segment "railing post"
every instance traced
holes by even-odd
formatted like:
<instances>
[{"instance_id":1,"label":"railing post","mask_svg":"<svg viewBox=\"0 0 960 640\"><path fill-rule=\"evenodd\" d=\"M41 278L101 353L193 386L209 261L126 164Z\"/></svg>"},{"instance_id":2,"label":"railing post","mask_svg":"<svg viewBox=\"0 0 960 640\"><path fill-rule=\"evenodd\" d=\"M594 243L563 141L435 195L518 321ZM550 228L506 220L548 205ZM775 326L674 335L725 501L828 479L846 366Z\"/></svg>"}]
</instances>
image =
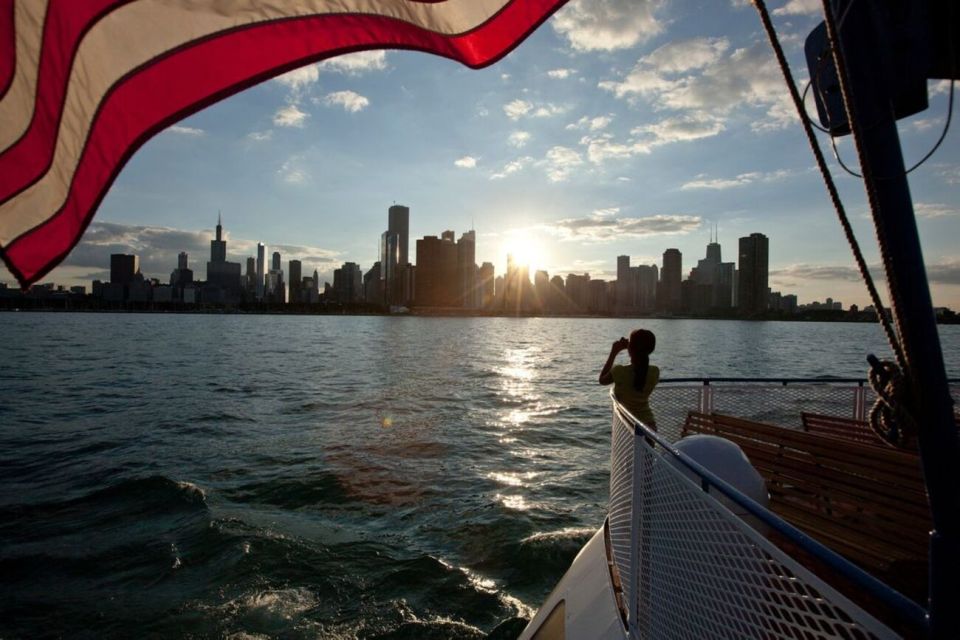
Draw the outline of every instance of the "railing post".
<instances>
[{"instance_id":1,"label":"railing post","mask_svg":"<svg viewBox=\"0 0 960 640\"><path fill-rule=\"evenodd\" d=\"M860 381L854 393L854 414L853 416L855 420L864 421L866 416L865 403L865 392L863 382Z\"/></svg>"},{"instance_id":2,"label":"railing post","mask_svg":"<svg viewBox=\"0 0 960 640\"><path fill-rule=\"evenodd\" d=\"M637 433L635 425L632 443L633 452L631 511L631 518L630 565L628 581L627 598L629 605L628 620L629 634L630 638L639 638L639 626L638 622L640 605L639 599L640 567L640 529L642 525L640 516L642 496L642 483L641 474L642 458L641 447L645 445L644 439Z\"/></svg>"},{"instance_id":3,"label":"railing post","mask_svg":"<svg viewBox=\"0 0 960 640\"><path fill-rule=\"evenodd\" d=\"M700 397L700 412L706 414L712 413L713 407L713 390L708 379L705 379L701 388Z\"/></svg>"}]
</instances>

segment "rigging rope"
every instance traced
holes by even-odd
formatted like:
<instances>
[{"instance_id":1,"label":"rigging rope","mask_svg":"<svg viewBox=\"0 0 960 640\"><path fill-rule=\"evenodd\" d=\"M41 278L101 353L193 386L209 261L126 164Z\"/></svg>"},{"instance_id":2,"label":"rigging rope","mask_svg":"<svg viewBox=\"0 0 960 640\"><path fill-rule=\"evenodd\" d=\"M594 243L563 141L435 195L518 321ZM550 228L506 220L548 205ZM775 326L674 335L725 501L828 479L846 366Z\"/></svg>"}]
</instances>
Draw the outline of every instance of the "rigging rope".
<instances>
[{"instance_id":1,"label":"rigging rope","mask_svg":"<svg viewBox=\"0 0 960 640\"><path fill-rule=\"evenodd\" d=\"M780 42L764 0L753 0L781 70L830 197L881 325L896 361L880 363L871 355L868 359L871 363L869 379L879 398L870 413L872 427L886 442L898 446L908 443L913 436L904 431L915 427L915 422L906 412L908 368L903 346L887 314L848 218L831 173L820 147ZM836 40L836 25L828 5L829 0L824 0L824 9L831 46L837 59L838 75L843 73L841 53L834 44ZM877 225L881 255L885 268L889 271L890 264L882 229ZM872 210L876 211L876 196L868 179L867 191ZM888 282L893 300L898 299L893 283ZM866 173L869 163L865 163L859 148L861 166ZM848 117L852 129L857 123ZM845 101L850 97L845 93Z\"/></svg>"},{"instance_id":2,"label":"rigging rope","mask_svg":"<svg viewBox=\"0 0 960 640\"><path fill-rule=\"evenodd\" d=\"M905 359L897 336L886 315L885 308L881 300L855 236L826 161L818 143L809 119L806 115L802 100L792 76L789 66L766 7L764 0L753 0L779 64L792 98L801 120L809 143L848 242L853 252L858 267L866 285L878 318L900 367L905 370Z\"/></svg>"}]
</instances>

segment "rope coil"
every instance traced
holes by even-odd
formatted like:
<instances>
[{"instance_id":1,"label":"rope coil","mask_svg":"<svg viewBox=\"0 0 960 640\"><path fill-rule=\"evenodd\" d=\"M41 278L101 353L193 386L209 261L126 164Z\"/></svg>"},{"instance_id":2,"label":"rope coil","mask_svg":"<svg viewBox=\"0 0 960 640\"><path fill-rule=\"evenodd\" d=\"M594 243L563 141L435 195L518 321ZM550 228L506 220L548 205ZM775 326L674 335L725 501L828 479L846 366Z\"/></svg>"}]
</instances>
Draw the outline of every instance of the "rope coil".
<instances>
[{"instance_id":1,"label":"rope coil","mask_svg":"<svg viewBox=\"0 0 960 640\"><path fill-rule=\"evenodd\" d=\"M868 376L870 384L877 395L877 399L869 413L869 423L874 432L887 444L902 449L916 449L918 429L916 420L908 408L911 404L909 382L895 362L881 361L871 354L867 358L870 365Z\"/></svg>"}]
</instances>

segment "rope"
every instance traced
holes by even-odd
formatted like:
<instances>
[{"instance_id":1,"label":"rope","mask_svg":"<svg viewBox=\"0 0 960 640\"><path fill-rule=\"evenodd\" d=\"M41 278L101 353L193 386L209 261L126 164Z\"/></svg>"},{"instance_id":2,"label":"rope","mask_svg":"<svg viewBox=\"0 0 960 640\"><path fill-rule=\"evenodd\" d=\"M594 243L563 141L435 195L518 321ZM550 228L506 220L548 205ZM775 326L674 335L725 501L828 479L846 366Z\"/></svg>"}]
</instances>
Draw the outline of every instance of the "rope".
<instances>
[{"instance_id":1,"label":"rope","mask_svg":"<svg viewBox=\"0 0 960 640\"><path fill-rule=\"evenodd\" d=\"M819 169L871 300L896 362L881 362L872 355L867 357L871 365L868 376L878 399L870 412L870 426L884 441L898 447L909 446L915 441L916 422L906 408L910 400L907 374L909 370L902 345L888 317L864 258L814 131L812 123L796 85L764 0L753 0L784 77ZM836 43L837 28L827 0L823 0L828 34L844 90L844 103L849 106L851 97L841 53ZM882 260L886 271L890 272L890 262L881 226L876 225ZM865 182L872 211L878 210L876 194L869 179ZM858 144L860 165L865 175L869 175L869 166ZM859 124L847 112L851 128L858 135ZM894 284L890 282L891 294L894 300L898 299Z\"/></svg>"},{"instance_id":2,"label":"rope","mask_svg":"<svg viewBox=\"0 0 960 640\"><path fill-rule=\"evenodd\" d=\"M909 387L906 379L897 365L888 361L881 362L870 353L868 360L871 366L868 374L871 386L876 391L878 398L869 413L869 423L874 432L887 443L898 448L916 449L918 428L915 420L907 407L909 395Z\"/></svg>"},{"instance_id":3,"label":"rope","mask_svg":"<svg viewBox=\"0 0 960 640\"><path fill-rule=\"evenodd\" d=\"M801 121L812 151L847 240L851 248L860 273L868 290L873 305L880 323L901 370L906 371L906 361L900 343L887 315L856 238L826 161L815 135L810 119L807 115L800 95L795 83L787 60L779 41L764 0L753 0L775 54ZM884 245L881 241L881 253Z\"/></svg>"}]
</instances>

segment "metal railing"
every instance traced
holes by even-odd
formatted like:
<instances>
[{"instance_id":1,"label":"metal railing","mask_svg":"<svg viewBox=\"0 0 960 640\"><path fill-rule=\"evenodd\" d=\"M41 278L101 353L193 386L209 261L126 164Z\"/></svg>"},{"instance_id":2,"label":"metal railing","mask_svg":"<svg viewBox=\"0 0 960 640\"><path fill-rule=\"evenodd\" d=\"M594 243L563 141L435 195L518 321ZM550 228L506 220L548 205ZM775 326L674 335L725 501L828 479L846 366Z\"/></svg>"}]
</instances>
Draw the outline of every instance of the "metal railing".
<instances>
[{"instance_id":1,"label":"metal railing","mask_svg":"<svg viewBox=\"0 0 960 640\"><path fill-rule=\"evenodd\" d=\"M629 638L671 638L816 637L875 638L900 637L904 629L926 632L926 610L767 510L674 447L688 410L715 411L799 429L801 410L862 419L874 396L862 380L679 379L662 381L651 400L659 431L650 430L613 399L610 499L608 520L613 560L625 590ZM861 608L783 550L786 546L800 552L855 588L897 622L897 632ZM756 520L752 525L728 509L734 504Z\"/></svg>"},{"instance_id":2,"label":"metal railing","mask_svg":"<svg viewBox=\"0 0 960 640\"><path fill-rule=\"evenodd\" d=\"M656 419L659 433L672 442L678 439L687 413L692 410L707 413L715 412L790 428L802 428L801 411L866 420L877 396L864 378L826 378L666 378L661 380L651 396L650 403ZM955 398L960 396L960 381L951 380L951 392Z\"/></svg>"}]
</instances>

